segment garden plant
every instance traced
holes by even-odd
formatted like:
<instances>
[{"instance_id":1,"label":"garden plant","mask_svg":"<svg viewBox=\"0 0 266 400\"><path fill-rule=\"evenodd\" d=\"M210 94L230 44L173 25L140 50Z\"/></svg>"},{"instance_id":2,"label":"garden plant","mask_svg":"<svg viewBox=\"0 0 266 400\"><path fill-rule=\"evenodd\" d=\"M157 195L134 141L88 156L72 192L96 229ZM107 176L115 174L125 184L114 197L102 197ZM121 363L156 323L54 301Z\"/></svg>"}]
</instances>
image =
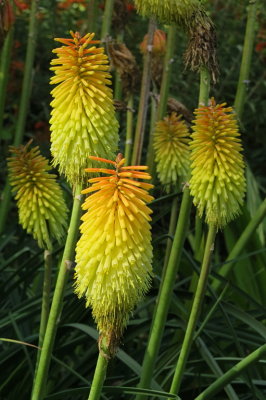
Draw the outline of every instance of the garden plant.
<instances>
[{"instance_id":1,"label":"garden plant","mask_svg":"<svg viewBox=\"0 0 266 400\"><path fill-rule=\"evenodd\" d=\"M266 400L266 233L265 164L266 12L263 0L28 0L0 0L0 283L0 400L165 399L190 400Z\"/></svg>"}]
</instances>

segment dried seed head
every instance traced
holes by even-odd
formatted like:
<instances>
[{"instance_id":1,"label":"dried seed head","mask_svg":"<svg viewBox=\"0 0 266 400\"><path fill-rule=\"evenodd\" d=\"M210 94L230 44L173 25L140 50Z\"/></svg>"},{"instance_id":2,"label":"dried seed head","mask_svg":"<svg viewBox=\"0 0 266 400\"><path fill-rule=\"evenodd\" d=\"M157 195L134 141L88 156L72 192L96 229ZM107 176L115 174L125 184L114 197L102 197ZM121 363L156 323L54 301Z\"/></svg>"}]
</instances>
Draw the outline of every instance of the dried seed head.
<instances>
[{"instance_id":1,"label":"dried seed head","mask_svg":"<svg viewBox=\"0 0 266 400\"><path fill-rule=\"evenodd\" d=\"M196 117L193 128L192 141L190 142L192 167L190 185L191 195L194 197L193 201L199 212L201 217L205 211L207 223L223 227L240 213L240 206L242 205L246 186L244 172L244 164L243 157L241 153L242 147L236 118L234 113L232 107L225 107L226 103L216 105L214 99L211 99L210 106L202 106L195 111Z\"/></svg>"},{"instance_id":2,"label":"dried seed head","mask_svg":"<svg viewBox=\"0 0 266 400\"><path fill-rule=\"evenodd\" d=\"M155 159L157 163L156 169L161 182L165 187L166 192L170 192L171 189L180 189L181 184L188 178L189 168L189 148L188 144L189 140L189 132L185 122L181 120L182 115L178 116L173 112L171 115L166 117L161 121L157 122L155 129L154 138Z\"/></svg>"},{"instance_id":3,"label":"dried seed head","mask_svg":"<svg viewBox=\"0 0 266 400\"><path fill-rule=\"evenodd\" d=\"M108 42L108 50L112 63L117 70L122 82L123 89L127 95L134 92L139 87L140 75L134 55L131 52L124 43L120 43Z\"/></svg>"},{"instance_id":4,"label":"dried seed head","mask_svg":"<svg viewBox=\"0 0 266 400\"><path fill-rule=\"evenodd\" d=\"M218 73L218 65L216 57L216 35L214 26L211 20L203 10L197 10L193 15L191 21L188 31L189 37L189 41L187 49L184 55L185 66L193 71L200 71L202 67L206 67L210 72L213 82L215 83L217 79Z\"/></svg>"},{"instance_id":5,"label":"dried seed head","mask_svg":"<svg viewBox=\"0 0 266 400\"><path fill-rule=\"evenodd\" d=\"M94 33L89 33L82 37L77 33L71 32L72 39L54 39L66 45L52 51L58 55L51 63L55 75L51 79L51 84L58 85L50 92L54 98L51 104L52 108L51 127L51 151L54 158L53 164L59 167L59 172L65 174L69 182L74 184L83 180L85 176L84 169L88 162L88 154L103 155L107 157L112 157L117 148L118 140L118 123L115 117L112 92L107 86L111 84L110 78L108 60L103 48L96 48L95 44L100 41L93 41Z\"/></svg>"},{"instance_id":6,"label":"dried seed head","mask_svg":"<svg viewBox=\"0 0 266 400\"><path fill-rule=\"evenodd\" d=\"M112 169L100 168L87 168L86 172L99 172L109 175L88 180L93 185L81 193L91 194L85 201L82 207L87 212L82 216L81 237L76 246L75 290L79 297L86 296L86 305L92 307L92 313L102 337L107 345L108 349L104 350L100 344L101 351L105 352L107 356L112 356L133 309L147 291L150 285L152 252L150 226L150 217L151 211L145 204L153 199L147 192L153 185L142 182L138 179L151 179L150 175L145 172L147 166L124 166L125 160L120 153L114 161L93 157L92 159L111 164Z\"/></svg>"},{"instance_id":7,"label":"dried seed head","mask_svg":"<svg viewBox=\"0 0 266 400\"><path fill-rule=\"evenodd\" d=\"M8 165L10 181L12 187L12 191L16 193L15 199L17 200L19 215L19 221L23 228L37 240L39 247L49 249L51 249L52 245L51 241L54 237L60 243L64 237L67 225L67 208L64 200L62 191L56 180L56 175L47 172L52 169L48 164L48 160L41 156L39 148L37 146L29 150L29 146L31 141L26 146L10 147L12 157L8 158Z\"/></svg>"}]
</instances>

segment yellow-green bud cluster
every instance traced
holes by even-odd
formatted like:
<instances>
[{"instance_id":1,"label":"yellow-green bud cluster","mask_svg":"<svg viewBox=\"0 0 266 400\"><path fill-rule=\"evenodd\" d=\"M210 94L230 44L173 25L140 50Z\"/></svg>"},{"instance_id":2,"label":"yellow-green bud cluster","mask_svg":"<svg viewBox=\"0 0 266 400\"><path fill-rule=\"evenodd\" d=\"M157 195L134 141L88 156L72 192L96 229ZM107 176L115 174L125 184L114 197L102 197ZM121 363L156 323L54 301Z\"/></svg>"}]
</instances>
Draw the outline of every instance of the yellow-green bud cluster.
<instances>
[{"instance_id":1,"label":"yellow-green bud cluster","mask_svg":"<svg viewBox=\"0 0 266 400\"><path fill-rule=\"evenodd\" d=\"M181 119L182 115L178 116L174 112L169 116L165 117L163 120L156 123L154 135L154 139L155 161L158 163L156 167L159 179L168 193L172 189L180 189L180 184L188 178L190 160L189 162L189 154L190 152L188 144L189 140L189 132L186 123Z\"/></svg>"},{"instance_id":2,"label":"yellow-green bud cluster","mask_svg":"<svg viewBox=\"0 0 266 400\"><path fill-rule=\"evenodd\" d=\"M197 0L134 0L136 5L137 10L141 15L149 17L154 16L162 22L169 23L175 22L182 25L186 26L193 13L200 8L200 2Z\"/></svg>"},{"instance_id":3,"label":"yellow-green bud cluster","mask_svg":"<svg viewBox=\"0 0 266 400\"><path fill-rule=\"evenodd\" d=\"M242 147L236 117L231 107L225 107L227 103L217 104L212 98L210 106L202 106L195 111L196 117L193 128L192 140L190 144L191 152L192 168L190 184L190 189L194 204L197 206L200 216L205 212L207 223L222 227L238 215L243 201L246 186L244 172L244 163L242 153L241 155Z\"/></svg>"},{"instance_id":4,"label":"yellow-green bud cluster","mask_svg":"<svg viewBox=\"0 0 266 400\"><path fill-rule=\"evenodd\" d=\"M12 187L12 191L16 193L15 200L16 198L19 214L19 221L23 228L36 239L40 248L52 249L52 240L54 237L57 241L61 242L65 234L67 223L67 208L64 200L62 191L56 180L56 175L47 173L51 168L48 164L48 160L41 156L39 148L37 146L29 150L30 141L26 146L13 147L9 148L13 156L8 159L8 163L10 183Z\"/></svg>"},{"instance_id":5,"label":"yellow-green bud cluster","mask_svg":"<svg viewBox=\"0 0 266 400\"><path fill-rule=\"evenodd\" d=\"M85 176L84 169L88 164L88 155L102 155L106 157L113 157L118 145L118 123L115 117L115 112L113 104L112 90L107 85L111 85L108 61L103 48L96 48L94 44L100 41L93 41L94 34L90 33L82 37L77 33L72 33L72 39L54 39L66 45L52 51L59 57L51 61L52 69L56 73L51 79L51 84L57 85L51 92L54 99L51 103L52 108L51 127L51 151L54 158L53 164L59 167L59 172L65 174L69 182L73 184L82 181Z\"/></svg>"}]
</instances>

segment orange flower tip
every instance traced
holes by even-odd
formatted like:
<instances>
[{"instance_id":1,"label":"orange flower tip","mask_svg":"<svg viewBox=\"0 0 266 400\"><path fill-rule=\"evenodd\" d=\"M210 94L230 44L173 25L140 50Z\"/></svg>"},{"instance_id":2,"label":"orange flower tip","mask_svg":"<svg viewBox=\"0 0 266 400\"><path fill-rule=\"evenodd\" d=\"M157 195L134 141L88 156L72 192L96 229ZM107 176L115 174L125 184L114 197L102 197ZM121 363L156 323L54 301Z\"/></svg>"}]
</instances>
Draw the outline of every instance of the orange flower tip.
<instances>
[{"instance_id":1,"label":"orange flower tip","mask_svg":"<svg viewBox=\"0 0 266 400\"><path fill-rule=\"evenodd\" d=\"M116 165L116 161L115 163L114 161L103 158L98 157L94 156L90 156L88 157L92 160L99 161L112 164L112 165Z\"/></svg>"}]
</instances>

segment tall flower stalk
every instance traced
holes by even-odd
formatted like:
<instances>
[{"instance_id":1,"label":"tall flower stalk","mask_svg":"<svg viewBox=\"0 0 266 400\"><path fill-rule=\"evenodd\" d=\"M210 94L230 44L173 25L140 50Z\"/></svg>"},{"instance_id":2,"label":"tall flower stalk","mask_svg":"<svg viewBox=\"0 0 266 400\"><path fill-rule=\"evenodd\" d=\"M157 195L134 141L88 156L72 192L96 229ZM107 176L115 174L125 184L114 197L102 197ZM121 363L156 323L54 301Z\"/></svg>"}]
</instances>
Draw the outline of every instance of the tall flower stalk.
<instances>
[{"instance_id":1,"label":"tall flower stalk","mask_svg":"<svg viewBox=\"0 0 266 400\"><path fill-rule=\"evenodd\" d=\"M53 108L51 121L52 141L51 151L54 158L54 165L59 165L59 169L73 186L74 198L71 218L65 247L58 275L47 326L32 392L32 400L42 400L45 395L45 389L54 341L56 334L68 273L72 266L74 259L74 252L78 231L80 212L81 191L84 178L84 167L92 165L87 152L97 155L99 151L106 155L112 155L117 146L118 137L117 133L118 127L114 112L112 92L107 85L111 83L109 79L107 58L104 54L103 49L93 45L99 42L92 41L94 34L89 33L82 37L77 33L71 32L72 39L56 39L65 45L53 51L59 56L51 62L54 73L50 83L58 85L52 90L53 100L51 104Z\"/></svg>"},{"instance_id":2,"label":"tall flower stalk","mask_svg":"<svg viewBox=\"0 0 266 400\"><path fill-rule=\"evenodd\" d=\"M26 231L34 237L40 248L44 248L44 275L41 317L39 333L39 347L41 347L46 329L50 305L51 273L52 262L51 258L52 244L52 239L62 242L66 231L67 223L67 208L63 196L63 192L55 179L56 175L49 173L51 169L46 159L41 155L38 146L29 149L31 141L25 146L11 147L12 156L8 160L8 165L10 178L10 182L12 189L16 194L15 199L17 202L19 214L19 222Z\"/></svg>"},{"instance_id":3,"label":"tall flower stalk","mask_svg":"<svg viewBox=\"0 0 266 400\"><path fill-rule=\"evenodd\" d=\"M31 400L42 400L45 396L45 389L54 342L59 320L59 316L61 312L65 285L67 280L68 274L72 267L74 260L74 254L79 224L81 196L80 194L81 190L81 186L80 184L76 186L71 217L65 247L60 266L50 312L44 339L34 383Z\"/></svg>"},{"instance_id":4,"label":"tall flower stalk","mask_svg":"<svg viewBox=\"0 0 266 400\"><path fill-rule=\"evenodd\" d=\"M182 250L183 248L189 221L190 212L192 201L190 194L189 188L186 184L184 187L182 199L179 213L168 263L160 286L157 305L154 311L150 334L144 357L139 387L144 388L148 388L151 381L156 360L159 351L171 298L171 294L173 290L175 280L180 264ZM207 74L206 69L202 69L201 73L199 99L199 104L207 104L210 84L210 74ZM146 397L142 395L137 395L135 400L140 400Z\"/></svg>"},{"instance_id":5,"label":"tall flower stalk","mask_svg":"<svg viewBox=\"0 0 266 400\"><path fill-rule=\"evenodd\" d=\"M244 165L241 145L236 118L231 107L225 107L225 103L220 105L212 99L210 106L201 106L195 112L196 118L190 145L191 149L191 170L190 189L193 201L198 210L200 217L205 213L205 219L209 227L200 274L185 334L172 383L169 393L178 394L184 371L193 341L193 337L205 294L209 274L211 257L214 247L215 236L218 228L222 228L239 214L245 191Z\"/></svg>"}]
</instances>

